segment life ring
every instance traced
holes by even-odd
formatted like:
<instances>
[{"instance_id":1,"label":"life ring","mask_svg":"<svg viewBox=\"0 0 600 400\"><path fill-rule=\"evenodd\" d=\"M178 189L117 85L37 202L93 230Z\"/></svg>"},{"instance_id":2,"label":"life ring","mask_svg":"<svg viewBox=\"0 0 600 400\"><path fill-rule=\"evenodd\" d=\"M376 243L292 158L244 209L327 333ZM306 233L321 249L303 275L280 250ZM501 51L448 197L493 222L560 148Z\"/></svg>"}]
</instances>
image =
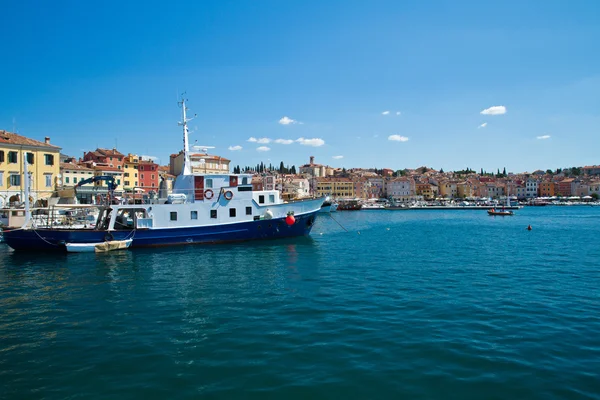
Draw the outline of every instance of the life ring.
<instances>
[{"instance_id":1,"label":"life ring","mask_svg":"<svg viewBox=\"0 0 600 400\"><path fill-rule=\"evenodd\" d=\"M230 200L233 198L233 192L229 190L224 193L224 198L229 201Z\"/></svg>"},{"instance_id":2,"label":"life ring","mask_svg":"<svg viewBox=\"0 0 600 400\"><path fill-rule=\"evenodd\" d=\"M113 233L107 232L104 237L104 239L106 242L114 240L114 236L111 234Z\"/></svg>"},{"instance_id":3,"label":"life ring","mask_svg":"<svg viewBox=\"0 0 600 400\"><path fill-rule=\"evenodd\" d=\"M209 200L213 198L214 194L212 190L211 189L207 189L204 193L204 197Z\"/></svg>"}]
</instances>

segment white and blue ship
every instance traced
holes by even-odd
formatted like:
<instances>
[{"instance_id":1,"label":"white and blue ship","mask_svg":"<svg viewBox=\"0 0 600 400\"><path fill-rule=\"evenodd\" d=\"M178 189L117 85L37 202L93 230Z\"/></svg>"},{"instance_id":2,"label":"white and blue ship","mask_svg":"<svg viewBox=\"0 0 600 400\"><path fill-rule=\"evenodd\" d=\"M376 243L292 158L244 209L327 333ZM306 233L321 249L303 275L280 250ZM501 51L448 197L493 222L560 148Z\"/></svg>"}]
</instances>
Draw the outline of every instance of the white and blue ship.
<instances>
[{"instance_id":1,"label":"white and blue ship","mask_svg":"<svg viewBox=\"0 0 600 400\"><path fill-rule=\"evenodd\" d=\"M130 241L129 248L193 244L216 243L304 236L309 234L325 198L320 198L286 202L282 200L279 192L275 190L253 191L250 174L204 174L192 173L190 158L185 101L182 105L183 114L184 162L183 170L174 183L173 192L167 199L149 204L107 204L100 206L96 224L92 227L62 227L40 224L43 219L31 218L29 210L23 227L4 230L4 239L9 246L16 250L54 250L63 251L83 245L95 246L106 242Z\"/></svg>"}]
</instances>

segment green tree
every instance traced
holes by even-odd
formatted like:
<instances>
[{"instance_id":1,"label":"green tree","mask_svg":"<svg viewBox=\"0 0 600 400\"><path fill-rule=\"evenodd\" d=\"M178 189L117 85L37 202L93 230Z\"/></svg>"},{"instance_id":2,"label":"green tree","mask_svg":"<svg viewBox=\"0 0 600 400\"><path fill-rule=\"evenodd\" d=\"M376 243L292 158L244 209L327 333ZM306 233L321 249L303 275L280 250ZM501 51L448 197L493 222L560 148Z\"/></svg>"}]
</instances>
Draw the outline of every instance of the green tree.
<instances>
[{"instance_id":1,"label":"green tree","mask_svg":"<svg viewBox=\"0 0 600 400\"><path fill-rule=\"evenodd\" d=\"M553 174L553 171L551 169L547 169L546 172L546 174Z\"/></svg>"},{"instance_id":2,"label":"green tree","mask_svg":"<svg viewBox=\"0 0 600 400\"><path fill-rule=\"evenodd\" d=\"M439 172L441 173L444 173L443 167L442 169L441 167Z\"/></svg>"},{"instance_id":3,"label":"green tree","mask_svg":"<svg viewBox=\"0 0 600 400\"><path fill-rule=\"evenodd\" d=\"M591 196L594 200L598 200L600 197L598 194L599 193L592 193Z\"/></svg>"}]
</instances>

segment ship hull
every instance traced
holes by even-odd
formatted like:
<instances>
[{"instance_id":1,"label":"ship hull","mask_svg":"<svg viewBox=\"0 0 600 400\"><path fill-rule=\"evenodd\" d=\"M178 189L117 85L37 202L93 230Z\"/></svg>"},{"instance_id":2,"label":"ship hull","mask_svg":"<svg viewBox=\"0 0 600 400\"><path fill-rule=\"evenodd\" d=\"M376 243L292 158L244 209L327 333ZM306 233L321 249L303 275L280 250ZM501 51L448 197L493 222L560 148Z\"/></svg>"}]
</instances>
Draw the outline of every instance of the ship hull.
<instances>
[{"instance_id":1,"label":"ship hull","mask_svg":"<svg viewBox=\"0 0 600 400\"><path fill-rule=\"evenodd\" d=\"M4 231L4 239L11 248L20 251L42 250L47 251L66 251L66 243L74 244L81 243L101 243L108 240L122 240L133 239L130 248L199 244L220 243L286 238L309 235L315 221L317 210L305 214L295 216L295 224L287 225L285 218L262 220L194 227L187 227L163 229L139 229L132 231L123 231L117 230L111 231L72 229L17 229Z\"/></svg>"}]
</instances>

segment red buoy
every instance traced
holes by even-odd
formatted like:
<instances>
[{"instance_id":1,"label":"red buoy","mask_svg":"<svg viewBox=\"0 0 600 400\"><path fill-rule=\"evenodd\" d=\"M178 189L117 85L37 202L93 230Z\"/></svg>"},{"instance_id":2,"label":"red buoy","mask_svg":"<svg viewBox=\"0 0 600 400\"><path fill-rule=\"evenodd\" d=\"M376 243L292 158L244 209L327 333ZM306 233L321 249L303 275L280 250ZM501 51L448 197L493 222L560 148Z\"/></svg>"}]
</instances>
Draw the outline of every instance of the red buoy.
<instances>
[{"instance_id":1,"label":"red buoy","mask_svg":"<svg viewBox=\"0 0 600 400\"><path fill-rule=\"evenodd\" d=\"M290 226L294 224L295 223L295 219L293 215L288 215L285 220L287 224L288 225Z\"/></svg>"}]
</instances>

